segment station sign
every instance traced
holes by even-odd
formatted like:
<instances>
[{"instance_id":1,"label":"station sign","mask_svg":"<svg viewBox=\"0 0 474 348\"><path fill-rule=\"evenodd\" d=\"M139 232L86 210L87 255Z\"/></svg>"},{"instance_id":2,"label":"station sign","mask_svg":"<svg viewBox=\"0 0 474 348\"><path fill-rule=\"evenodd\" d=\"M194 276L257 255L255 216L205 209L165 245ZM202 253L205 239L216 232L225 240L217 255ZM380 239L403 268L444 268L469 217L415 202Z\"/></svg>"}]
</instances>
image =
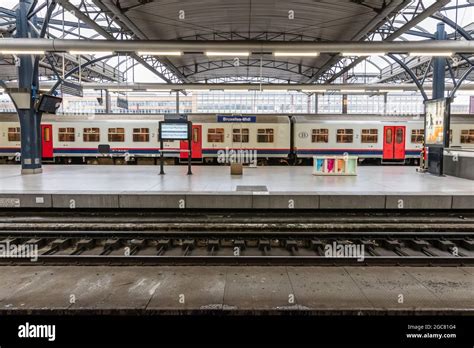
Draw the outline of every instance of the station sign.
<instances>
[{"instance_id":1,"label":"station sign","mask_svg":"<svg viewBox=\"0 0 474 348\"><path fill-rule=\"evenodd\" d=\"M221 122L244 123L255 123L256 121L256 116L232 116L222 115L218 115L217 118L217 122Z\"/></svg>"},{"instance_id":2,"label":"station sign","mask_svg":"<svg viewBox=\"0 0 474 348\"><path fill-rule=\"evenodd\" d=\"M189 123L185 122L160 122L160 140L189 140Z\"/></svg>"}]
</instances>

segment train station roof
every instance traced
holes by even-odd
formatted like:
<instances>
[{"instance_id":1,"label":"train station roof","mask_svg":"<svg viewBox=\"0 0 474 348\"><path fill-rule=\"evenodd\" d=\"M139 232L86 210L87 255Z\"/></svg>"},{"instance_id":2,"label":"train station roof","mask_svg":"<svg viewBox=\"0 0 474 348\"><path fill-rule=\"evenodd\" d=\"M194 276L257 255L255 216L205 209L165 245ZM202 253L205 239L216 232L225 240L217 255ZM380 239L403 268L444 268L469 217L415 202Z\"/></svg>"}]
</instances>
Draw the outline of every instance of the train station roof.
<instances>
[{"instance_id":1,"label":"train station roof","mask_svg":"<svg viewBox=\"0 0 474 348\"><path fill-rule=\"evenodd\" d=\"M449 39L472 40L474 31L469 21L474 5L472 0L453 2L446 0L309 0L289 1L267 0L237 0L233 1L213 0L181 1L147 0L56 0L57 5L48 19L47 12L52 1L39 0L33 13L38 30L47 25L46 38L97 40L167 40L207 42L326 42L401 41L432 40L436 22L443 21L446 25ZM343 56L325 52L317 56L266 55L258 56L232 56L193 54L166 57L156 54L116 56L97 61L97 55L82 54L78 55L52 53L40 58L40 74L46 79L55 79L55 71L69 70L94 60L69 77L86 82L117 82L129 79L132 69L135 82L135 68L156 79L152 82L181 83L293 83L306 84L380 82L412 82L413 78L393 59L386 57ZM12 37L15 32L15 10L18 0L5 0L5 7L0 7L0 37ZM0 55L0 79L6 81L14 79L16 72L13 55ZM414 69L428 69L426 76L430 77L430 57L416 58L398 55L401 61ZM471 55L457 58L452 67L458 77L467 72L474 60ZM472 71L466 80L474 79Z\"/></svg>"}]
</instances>

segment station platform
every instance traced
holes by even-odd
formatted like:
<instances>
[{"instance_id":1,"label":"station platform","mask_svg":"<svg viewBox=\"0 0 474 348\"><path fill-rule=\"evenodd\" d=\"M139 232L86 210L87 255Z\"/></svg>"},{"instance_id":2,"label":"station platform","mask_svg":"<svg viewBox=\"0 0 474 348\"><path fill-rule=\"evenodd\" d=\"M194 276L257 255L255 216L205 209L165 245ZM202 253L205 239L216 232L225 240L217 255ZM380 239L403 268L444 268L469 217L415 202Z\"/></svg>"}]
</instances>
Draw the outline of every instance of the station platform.
<instances>
[{"instance_id":1,"label":"station platform","mask_svg":"<svg viewBox=\"0 0 474 348\"><path fill-rule=\"evenodd\" d=\"M114 209L122 208L139 209L311 209L472 209L474 205L474 181L450 176L440 177L425 173L417 173L415 167L401 166L359 166L357 176L312 176L312 167L294 166L272 166L253 168L245 168L242 176L231 176L229 166L193 166L193 175L187 175L187 166L166 166L166 175L159 175L159 166L126 166L44 165L42 174L21 175L19 166L3 164L0 168L0 208L61 208Z\"/></svg>"},{"instance_id":2,"label":"station platform","mask_svg":"<svg viewBox=\"0 0 474 348\"><path fill-rule=\"evenodd\" d=\"M349 314L358 315L412 314L474 314L474 298L471 293L474 286L474 267L309 267L189 266L59 266L32 265L28 266L0 266L0 315L13 314L160 314L191 314L217 312L229 314L296 311L322 315Z\"/></svg>"}]
</instances>

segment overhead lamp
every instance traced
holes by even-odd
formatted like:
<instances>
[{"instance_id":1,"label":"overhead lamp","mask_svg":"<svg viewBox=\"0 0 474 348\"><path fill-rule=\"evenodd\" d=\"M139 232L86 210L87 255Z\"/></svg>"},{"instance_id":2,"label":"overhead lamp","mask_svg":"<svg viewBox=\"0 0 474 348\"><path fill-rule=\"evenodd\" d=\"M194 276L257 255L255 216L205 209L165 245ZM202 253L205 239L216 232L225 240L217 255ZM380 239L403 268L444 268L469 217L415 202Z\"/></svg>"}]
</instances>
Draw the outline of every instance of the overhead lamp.
<instances>
[{"instance_id":1,"label":"overhead lamp","mask_svg":"<svg viewBox=\"0 0 474 348\"><path fill-rule=\"evenodd\" d=\"M263 87L262 92L275 92L273 93L283 92L282 90L274 89L268 89L264 88Z\"/></svg>"},{"instance_id":2,"label":"overhead lamp","mask_svg":"<svg viewBox=\"0 0 474 348\"><path fill-rule=\"evenodd\" d=\"M328 91L324 89L323 89L301 89L301 92L308 93L324 93Z\"/></svg>"},{"instance_id":3,"label":"overhead lamp","mask_svg":"<svg viewBox=\"0 0 474 348\"><path fill-rule=\"evenodd\" d=\"M191 89L186 89L186 91L191 92L210 92L210 89L197 89L193 88Z\"/></svg>"},{"instance_id":4,"label":"overhead lamp","mask_svg":"<svg viewBox=\"0 0 474 348\"><path fill-rule=\"evenodd\" d=\"M108 91L111 92L130 92L134 91L134 89L126 88L120 89L122 88L109 88Z\"/></svg>"},{"instance_id":5,"label":"overhead lamp","mask_svg":"<svg viewBox=\"0 0 474 348\"><path fill-rule=\"evenodd\" d=\"M366 90L364 89L342 89L338 91L341 93L357 93L366 92Z\"/></svg>"},{"instance_id":6,"label":"overhead lamp","mask_svg":"<svg viewBox=\"0 0 474 348\"><path fill-rule=\"evenodd\" d=\"M171 92L171 89L148 89L147 87L146 91L149 92Z\"/></svg>"},{"instance_id":7,"label":"overhead lamp","mask_svg":"<svg viewBox=\"0 0 474 348\"><path fill-rule=\"evenodd\" d=\"M211 57L214 56L227 56L236 57L243 56L245 57L250 55L250 52L246 51L239 51L231 52L221 51L223 52L217 51L206 51L205 53L206 55Z\"/></svg>"},{"instance_id":8,"label":"overhead lamp","mask_svg":"<svg viewBox=\"0 0 474 348\"><path fill-rule=\"evenodd\" d=\"M275 57L315 57L319 56L319 52L289 52L277 51L273 53Z\"/></svg>"},{"instance_id":9,"label":"overhead lamp","mask_svg":"<svg viewBox=\"0 0 474 348\"><path fill-rule=\"evenodd\" d=\"M180 51L140 51L139 50L138 55L143 56L147 55L152 56L181 56L183 53Z\"/></svg>"},{"instance_id":10,"label":"overhead lamp","mask_svg":"<svg viewBox=\"0 0 474 348\"><path fill-rule=\"evenodd\" d=\"M246 92L250 90L247 88L236 88L234 89L224 89L224 92Z\"/></svg>"},{"instance_id":11,"label":"overhead lamp","mask_svg":"<svg viewBox=\"0 0 474 348\"><path fill-rule=\"evenodd\" d=\"M111 55L115 52L111 51L104 51L96 50L92 51L84 50L71 50L70 49L69 54L74 55L97 55L101 54L106 55Z\"/></svg>"},{"instance_id":12,"label":"overhead lamp","mask_svg":"<svg viewBox=\"0 0 474 348\"><path fill-rule=\"evenodd\" d=\"M387 54L383 52L370 52L372 53L366 52L342 52L341 55L345 57L349 57L362 56L362 57L367 56L383 56Z\"/></svg>"},{"instance_id":13,"label":"overhead lamp","mask_svg":"<svg viewBox=\"0 0 474 348\"><path fill-rule=\"evenodd\" d=\"M6 55L6 54L17 55L44 55L45 53L45 51L39 50L0 50L0 53Z\"/></svg>"},{"instance_id":14,"label":"overhead lamp","mask_svg":"<svg viewBox=\"0 0 474 348\"><path fill-rule=\"evenodd\" d=\"M378 92L381 93L402 93L405 91L402 89L379 89Z\"/></svg>"},{"instance_id":15,"label":"overhead lamp","mask_svg":"<svg viewBox=\"0 0 474 348\"><path fill-rule=\"evenodd\" d=\"M451 52L409 52L409 56L415 57L430 56L451 57L455 53Z\"/></svg>"}]
</instances>

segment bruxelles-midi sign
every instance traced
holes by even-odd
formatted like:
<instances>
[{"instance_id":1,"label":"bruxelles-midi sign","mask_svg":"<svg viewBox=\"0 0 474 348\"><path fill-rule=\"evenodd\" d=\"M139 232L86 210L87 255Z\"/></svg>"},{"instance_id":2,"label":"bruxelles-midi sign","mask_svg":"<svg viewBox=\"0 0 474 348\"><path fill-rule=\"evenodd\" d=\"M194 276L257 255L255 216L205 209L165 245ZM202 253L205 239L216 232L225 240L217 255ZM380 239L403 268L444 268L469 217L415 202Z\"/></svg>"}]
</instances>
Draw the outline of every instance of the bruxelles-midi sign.
<instances>
[{"instance_id":1,"label":"bruxelles-midi sign","mask_svg":"<svg viewBox=\"0 0 474 348\"><path fill-rule=\"evenodd\" d=\"M256 116L230 116L218 115L217 118L217 122L234 122L251 123L255 123L256 121Z\"/></svg>"}]
</instances>

